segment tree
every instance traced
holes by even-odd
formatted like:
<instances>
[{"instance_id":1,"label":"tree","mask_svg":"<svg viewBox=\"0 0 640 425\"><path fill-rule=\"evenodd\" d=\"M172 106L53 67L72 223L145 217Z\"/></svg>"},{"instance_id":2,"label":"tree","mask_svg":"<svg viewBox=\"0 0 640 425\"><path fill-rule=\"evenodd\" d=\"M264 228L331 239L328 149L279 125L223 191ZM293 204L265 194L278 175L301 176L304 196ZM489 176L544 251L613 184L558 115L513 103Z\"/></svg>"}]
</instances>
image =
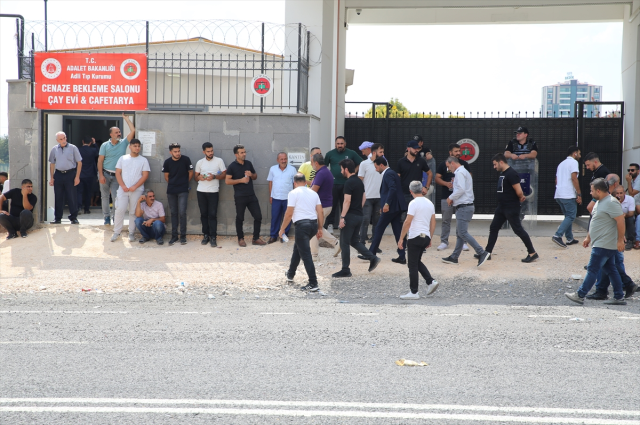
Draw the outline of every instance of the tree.
<instances>
[{"instance_id":1,"label":"tree","mask_svg":"<svg viewBox=\"0 0 640 425\"><path fill-rule=\"evenodd\" d=\"M400 118L409 117L411 113L397 98L391 98L388 104L391 104L390 111L390 118ZM386 117L387 109L387 105L377 105L376 108L376 118L382 118ZM365 114L365 118L372 118L372 109L370 108Z\"/></svg>"},{"instance_id":2,"label":"tree","mask_svg":"<svg viewBox=\"0 0 640 425\"><path fill-rule=\"evenodd\" d=\"M0 136L0 163L9 163L9 156L8 139L8 135L3 135L5 136Z\"/></svg>"}]
</instances>

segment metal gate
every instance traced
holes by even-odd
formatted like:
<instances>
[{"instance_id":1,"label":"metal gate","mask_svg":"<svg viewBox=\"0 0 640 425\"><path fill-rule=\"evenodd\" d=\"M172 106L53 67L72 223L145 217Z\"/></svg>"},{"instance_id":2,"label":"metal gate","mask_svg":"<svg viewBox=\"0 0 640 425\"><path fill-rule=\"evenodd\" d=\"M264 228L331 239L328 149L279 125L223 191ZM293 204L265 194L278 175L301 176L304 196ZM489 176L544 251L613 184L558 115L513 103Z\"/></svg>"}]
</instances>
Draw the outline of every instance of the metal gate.
<instances>
[{"instance_id":1,"label":"metal gate","mask_svg":"<svg viewBox=\"0 0 640 425\"><path fill-rule=\"evenodd\" d=\"M448 157L448 145L465 138L474 140L480 148L479 156L470 166L474 179L476 213L492 215L496 206L496 192L497 172L493 169L491 159L496 153L503 153L507 144L513 137L514 130L520 126L528 127L531 137L538 144L539 180L538 215L560 215L560 210L554 199L556 170L559 163L565 159L568 146L579 144L583 155L592 151L598 153L603 163L613 172L619 174L622 168L622 115L616 117L598 118L585 117L579 118L392 118L345 118L345 136L348 148L358 151L358 147L364 140L385 145L385 155L393 169L404 153L407 143L416 134L422 135L426 145L431 149L438 165ZM587 170L581 178L583 187L589 184L591 173ZM440 209L440 191L437 190L436 209ZM578 102L577 110L583 111L582 105L588 102ZM585 193L589 193L588 186Z\"/></svg>"}]
</instances>

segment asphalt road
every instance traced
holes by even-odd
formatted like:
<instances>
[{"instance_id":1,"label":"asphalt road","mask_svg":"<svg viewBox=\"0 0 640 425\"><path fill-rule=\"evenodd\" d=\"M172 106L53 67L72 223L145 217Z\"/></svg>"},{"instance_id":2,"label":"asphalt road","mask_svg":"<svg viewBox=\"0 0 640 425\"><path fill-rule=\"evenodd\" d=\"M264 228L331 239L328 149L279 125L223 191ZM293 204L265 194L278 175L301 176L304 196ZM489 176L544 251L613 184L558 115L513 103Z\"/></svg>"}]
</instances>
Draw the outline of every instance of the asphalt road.
<instances>
[{"instance_id":1,"label":"asphalt road","mask_svg":"<svg viewBox=\"0 0 640 425\"><path fill-rule=\"evenodd\" d=\"M551 423L640 424L640 303L636 296L627 306L608 307L590 301L583 308L563 300L567 282L511 283L495 286L445 283L433 296L412 302L397 300L397 294L382 295L378 289L384 282L351 280L342 292L325 296L282 292L240 293L209 299L205 290L166 294L40 294L4 295L0 307L0 415L1 424L276 424ZM394 362L402 358L428 363L422 367L399 367Z\"/></svg>"}]
</instances>

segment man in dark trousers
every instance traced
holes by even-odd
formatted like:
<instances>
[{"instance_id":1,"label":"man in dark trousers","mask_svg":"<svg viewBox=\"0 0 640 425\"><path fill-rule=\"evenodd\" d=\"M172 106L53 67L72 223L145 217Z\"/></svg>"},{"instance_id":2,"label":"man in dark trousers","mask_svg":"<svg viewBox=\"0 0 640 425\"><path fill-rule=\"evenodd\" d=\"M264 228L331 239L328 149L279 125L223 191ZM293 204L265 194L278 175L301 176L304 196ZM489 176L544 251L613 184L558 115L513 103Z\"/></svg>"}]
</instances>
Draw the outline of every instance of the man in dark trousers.
<instances>
[{"instance_id":1,"label":"man in dark trousers","mask_svg":"<svg viewBox=\"0 0 640 425\"><path fill-rule=\"evenodd\" d=\"M364 184L357 176L355 163L349 159L345 159L340 162L342 173L346 180L344 186L344 202L342 206L340 221L340 241L342 260L342 269L331 276L335 278L351 277L350 267L350 246L354 247L364 258L370 262L369 272L373 271L382 260L366 249L366 248L360 241L360 230L363 218L363 207L366 200Z\"/></svg>"},{"instance_id":2,"label":"man in dark trousers","mask_svg":"<svg viewBox=\"0 0 640 425\"><path fill-rule=\"evenodd\" d=\"M80 214L80 210L84 203L84 214L90 214L91 199L93 188L97 178L97 170L98 150L92 146L93 141L93 137L85 136L82 141L84 145L78 149L82 158L83 165L80 176L80 182L77 187L78 210L78 214Z\"/></svg>"},{"instance_id":3,"label":"man in dark trousers","mask_svg":"<svg viewBox=\"0 0 640 425\"><path fill-rule=\"evenodd\" d=\"M245 210L248 208L254 220L252 245L267 245L260 237L260 231L262 216L259 202L255 194L253 186L253 181L257 179L257 174L251 162L246 159L246 148L242 145L236 145L233 149L236 160L231 163L228 167L225 183L234 187L234 195L236 210L236 229L239 247L247 247L244 238L243 226Z\"/></svg>"},{"instance_id":4,"label":"man in dark trousers","mask_svg":"<svg viewBox=\"0 0 640 425\"><path fill-rule=\"evenodd\" d=\"M401 215L407 211L407 203L399 188L401 183L398 174L389 168L387 160L383 157L377 157L374 163L377 171L382 174L382 181L380 191L380 196L381 214L377 225L374 230L374 234L371 246L368 248L371 254L376 254L385 231L388 225L391 224L397 245L402 229ZM397 248L398 258L391 261L401 264L406 264L405 250ZM406 247L405 243L402 247Z\"/></svg>"},{"instance_id":5,"label":"man in dark trousers","mask_svg":"<svg viewBox=\"0 0 640 425\"><path fill-rule=\"evenodd\" d=\"M340 162L345 159L349 159L353 161L356 167L355 169L357 174L359 165L362 161L361 155L350 149L346 148L346 140L342 135L335 138L335 149L328 151L324 158L326 165L334 176L334 183L332 191L333 206L331 211L326 218L324 226L329 232L333 232L334 219L335 215L339 213L339 209L342 205L344 200L344 186L346 179L341 172Z\"/></svg>"},{"instance_id":6,"label":"man in dark trousers","mask_svg":"<svg viewBox=\"0 0 640 425\"><path fill-rule=\"evenodd\" d=\"M22 238L27 237L27 230L32 227L34 222L33 211L37 201L37 197L32 193L33 189L32 181L28 179L23 179L21 188L16 188L8 191L0 195L0 206L10 199L10 211L4 210L0 211L0 225L6 229L8 234L7 239L17 238L18 229Z\"/></svg>"},{"instance_id":7,"label":"man in dark trousers","mask_svg":"<svg viewBox=\"0 0 640 425\"><path fill-rule=\"evenodd\" d=\"M584 157L584 164L587 169L593 173L590 180L592 183L595 179L600 178L606 179L609 174L611 174L607 167L602 164L597 153L591 152ZM596 201L592 199L587 206L587 210L591 213Z\"/></svg>"},{"instance_id":8,"label":"man in dark trousers","mask_svg":"<svg viewBox=\"0 0 640 425\"><path fill-rule=\"evenodd\" d=\"M528 256L521 260L523 263L530 263L539 258L533 246L529 236L522 226L520 218L520 204L526 199L520 185L520 175L508 165L504 154L496 154L492 159L494 169L500 173L497 186L498 198L498 205L495 211L493 220L490 226L490 233L487 245L485 250L491 254L496 243L499 231L505 222L508 221L516 235L519 236L527 248Z\"/></svg>"},{"instance_id":9,"label":"man in dark trousers","mask_svg":"<svg viewBox=\"0 0 640 425\"><path fill-rule=\"evenodd\" d=\"M56 140L58 144L52 148L49 156L50 168L50 178L49 185L54 187L55 203L54 221L50 224L60 224L62 218L65 202L68 206L70 215L68 217L72 224L79 224L77 217L78 206L77 205L77 191L76 187L80 182L80 177L82 166L82 158L77 147L68 143L67 138L65 133L60 131L56 135Z\"/></svg>"},{"instance_id":10,"label":"man in dark trousers","mask_svg":"<svg viewBox=\"0 0 640 425\"><path fill-rule=\"evenodd\" d=\"M167 194L171 217L172 231L172 236L169 242L170 246L175 244L179 240L182 245L187 244L186 237L187 218L186 214L189 191L189 183L193 177L194 172L192 164L189 157L181 155L181 145L174 143L169 146L171 156L164 161L162 171L168 184L167 189ZM180 234L180 239L178 236L178 230Z\"/></svg>"}]
</instances>

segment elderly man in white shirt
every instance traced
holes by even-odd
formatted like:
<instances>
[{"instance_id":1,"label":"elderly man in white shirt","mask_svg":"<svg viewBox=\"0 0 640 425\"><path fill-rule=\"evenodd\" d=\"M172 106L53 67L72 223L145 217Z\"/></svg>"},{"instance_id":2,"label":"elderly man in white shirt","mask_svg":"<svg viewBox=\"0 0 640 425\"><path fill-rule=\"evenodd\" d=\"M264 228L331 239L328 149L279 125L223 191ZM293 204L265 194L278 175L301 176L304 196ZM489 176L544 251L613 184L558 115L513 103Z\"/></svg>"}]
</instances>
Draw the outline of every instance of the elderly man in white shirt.
<instances>
[{"instance_id":1,"label":"elderly man in white shirt","mask_svg":"<svg viewBox=\"0 0 640 425\"><path fill-rule=\"evenodd\" d=\"M453 191L447 199L447 204L454 207L456 218L456 234L457 238L455 248L452 254L448 257L442 259L443 263L454 264L458 264L458 259L462 251L465 242L475 250L478 261L477 267L479 267L487 261L490 257L490 253L484 250L468 232L468 227L474 213L474 202L473 181L469 172L460 164L460 160L454 156L450 156L446 161L447 168L454 173Z\"/></svg>"},{"instance_id":2,"label":"elderly man in white shirt","mask_svg":"<svg viewBox=\"0 0 640 425\"><path fill-rule=\"evenodd\" d=\"M310 247L310 240L315 236L319 239L322 235L322 229L324 218L322 205L318 194L306 186L306 178L304 174L298 173L293 177L294 189L288 193L286 212L278 235L285 240L284 233L292 220L295 225L295 241L289 269L285 274L288 282L292 283L301 259L302 260L309 279L308 284L299 288L304 291L315 292L319 290L317 278Z\"/></svg>"}]
</instances>

